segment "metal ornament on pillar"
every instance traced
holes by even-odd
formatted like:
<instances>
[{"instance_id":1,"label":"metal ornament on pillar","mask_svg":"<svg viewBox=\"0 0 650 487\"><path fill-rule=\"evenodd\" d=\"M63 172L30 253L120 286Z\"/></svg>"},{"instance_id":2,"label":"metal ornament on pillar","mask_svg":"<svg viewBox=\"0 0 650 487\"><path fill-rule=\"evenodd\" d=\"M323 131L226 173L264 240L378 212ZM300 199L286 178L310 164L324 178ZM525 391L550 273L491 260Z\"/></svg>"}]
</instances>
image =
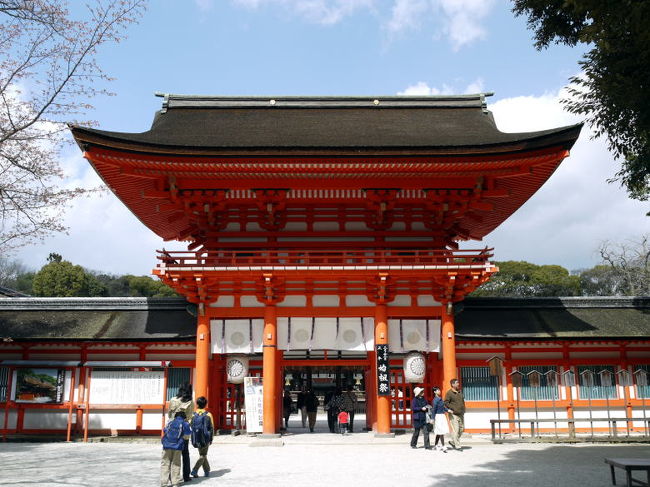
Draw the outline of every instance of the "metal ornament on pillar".
<instances>
[{"instance_id":1,"label":"metal ornament on pillar","mask_svg":"<svg viewBox=\"0 0 650 487\"><path fill-rule=\"evenodd\" d=\"M233 356L229 356L226 363L227 379L229 383L239 384L244 382L244 378L248 375L249 367L249 361L248 357L241 355L235 355Z\"/></svg>"},{"instance_id":2,"label":"metal ornament on pillar","mask_svg":"<svg viewBox=\"0 0 650 487\"><path fill-rule=\"evenodd\" d=\"M403 363L404 377L406 382L411 383L420 383L424 381L426 370L426 362L423 354L416 352L410 352L404 359Z\"/></svg>"}]
</instances>

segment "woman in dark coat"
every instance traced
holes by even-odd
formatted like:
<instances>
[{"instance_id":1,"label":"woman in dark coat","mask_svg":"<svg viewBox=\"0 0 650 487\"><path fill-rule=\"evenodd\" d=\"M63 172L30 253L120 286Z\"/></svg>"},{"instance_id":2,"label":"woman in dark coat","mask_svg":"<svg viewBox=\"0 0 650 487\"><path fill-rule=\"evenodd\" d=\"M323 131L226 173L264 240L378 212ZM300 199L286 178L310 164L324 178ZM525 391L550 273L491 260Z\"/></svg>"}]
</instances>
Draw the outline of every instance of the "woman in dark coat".
<instances>
[{"instance_id":1,"label":"woman in dark coat","mask_svg":"<svg viewBox=\"0 0 650 487\"><path fill-rule=\"evenodd\" d=\"M285 429L289 428L288 427L288 423L293 403L290 391L286 388L283 393L283 416L285 424Z\"/></svg>"},{"instance_id":2,"label":"woman in dark coat","mask_svg":"<svg viewBox=\"0 0 650 487\"><path fill-rule=\"evenodd\" d=\"M314 433L314 427L316 422L317 410L319 405L319 401L317 397L311 388L307 392L305 400L305 405L307 413L310 432Z\"/></svg>"},{"instance_id":3,"label":"woman in dark coat","mask_svg":"<svg viewBox=\"0 0 650 487\"><path fill-rule=\"evenodd\" d=\"M414 429L410 444L413 449L417 448L417 443L421 429L424 436L424 445L425 449L431 449L430 443L429 432L427 427L426 414L427 410L430 406L424 397L424 389L420 387L414 387L414 397L411 403L413 426Z\"/></svg>"}]
</instances>

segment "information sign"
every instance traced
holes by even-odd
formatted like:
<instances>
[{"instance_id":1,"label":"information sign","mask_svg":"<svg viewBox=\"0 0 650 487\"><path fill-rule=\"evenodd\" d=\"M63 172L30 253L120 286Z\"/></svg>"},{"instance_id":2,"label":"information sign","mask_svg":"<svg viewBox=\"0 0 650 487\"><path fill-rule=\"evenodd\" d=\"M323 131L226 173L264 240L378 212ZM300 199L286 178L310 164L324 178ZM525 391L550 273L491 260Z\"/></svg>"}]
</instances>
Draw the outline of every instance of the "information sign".
<instances>
[{"instance_id":1,"label":"information sign","mask_svg":"<svg viewBox=\"0 0 650 487\"><path fill-rule=\"evenodd\" d=\"M379 396L391 396L390 385L390 376L389 353L389 348L388 344L377 344L376 349L377 375L377 390Z\"/></svg>"}]
</instances>

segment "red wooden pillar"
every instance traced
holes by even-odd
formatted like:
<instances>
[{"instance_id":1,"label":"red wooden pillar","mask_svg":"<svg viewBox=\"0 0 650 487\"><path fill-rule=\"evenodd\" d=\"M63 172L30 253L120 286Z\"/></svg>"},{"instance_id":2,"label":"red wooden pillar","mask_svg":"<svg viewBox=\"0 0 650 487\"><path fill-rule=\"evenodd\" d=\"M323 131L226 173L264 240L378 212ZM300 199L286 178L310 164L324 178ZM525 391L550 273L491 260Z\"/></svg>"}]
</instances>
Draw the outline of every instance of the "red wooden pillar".
<instances>
[{"instance_id":1,"label":"red wooden pillar","mask_svg":"<svg viewBox=\"0 0 650 487\"><path fill-rule=\"evenodd\" d=\"M196 398L202 396L208 398L209 371L210 339L210 319L209 314L205 308L204 303L199 303L199 314L197 322L196 351L195 380L194 389Z\"/></svg>"},{"instance_id":2,"label":"red wooden pillar","mask_svg":"<svg viewBox=\"0 0 650 487\"><path fill-rule=\"evenodd\" d=\"M376 358L376 351L368 351L368 360L369 366L366 372L366 426L368 430L376 431L376 415L375 400L377 393Z\"/></svg>"},{"instance_id":3,"label":"red wooden pillar","mask_svg":"<svg viewBox=\"0 0 650 487\"><path fill-rule=\"evenodd\" d=\"M224 429L225 421L225 385L226 381L225 368L225 360L223 355L219 354L214 354L212 361L211 386L209 390L208 407L213 416L215 424L215 429Z\"/></svg>"},{"instance_id":4,"label":"red wooden pillar","mask_svg":"<svg viewBox=\"0 0 650 487\"><path fill-rule=\"evenodd\" d=\"M441 346L443 358L443 381L442 388L443 396L450 388L450 381L457 377L455 338L455 329L452 302L443 303L442 309L441 338Z\"/></svg>"},{"instance_id":5,"label":"red wooden pillar","mask_svg":"<svg viewBox=\"0 0 650 487\"><path fill-rule=\"evenodd\" d=\"M276 417L276 431L280 431L282 427L282 420L283 422L282 413L282 405L281 400L283 396L284 383L284 379L283 368L281 363L283 356L283 352L280 350L276 350L276 362L277 366L276 371L277 382L276 391L276 396L277 400L276 405L277 412Z\"/></svg>"},{"instance_id":6,"label":"red wooden pillar","mask_svg":"<svg viewBox=\"0 0 650 487\"><path fill-rule=\"evenodd\" d=\"M390 434L391 418L391 395L379 395L379 391L376 391L375 397L376 401L376 434L381 435L386 435ZM384 304L377 303L375 307L375 345L384 345L388 344L387 308ZM376 357L374 367L376 372L377 365ZM376 388L376 380L375 385Z\"/></svg>"},{"instance_id":7,"label":"red wooden pillar","mask_svg":"<svg viewBox=\"0 0 650 487\"><path fill-rule=\"evenodd\" d=\"M278 410L278 378L277 355L277 324L276 307L273 305L266 305L264 313L263 352L263 435L274 435L278 434L277 426Z\"/></svg>"}]
</instances>

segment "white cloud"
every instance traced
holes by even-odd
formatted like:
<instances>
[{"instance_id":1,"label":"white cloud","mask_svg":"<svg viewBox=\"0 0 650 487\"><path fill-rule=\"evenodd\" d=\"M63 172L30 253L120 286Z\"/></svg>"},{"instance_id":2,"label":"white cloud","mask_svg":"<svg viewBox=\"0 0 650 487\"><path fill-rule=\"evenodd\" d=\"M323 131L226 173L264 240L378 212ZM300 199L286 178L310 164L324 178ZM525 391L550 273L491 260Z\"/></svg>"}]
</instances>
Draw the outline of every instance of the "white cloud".
<instances>
[{"instance_id":1,"label":"white cloud","mask_svg":"<svg viewBox=\"0 0 650 487\"><path fill-rule=\"evenodd\" d=\"M420 27L423 17L431 8L431 4L430 0L395 0L391 12L391 18L386 22L385 27L391 34L401 32L407 29L416 29Z\"/></svg>"},{"instance_id":2,"label":"white cloud","mask_svg":"<svg viewBox=\"0 0 650 487\"><path fill-rule=\"evenodd\" d=\"M419 29L427 22L437 29L435 37L446 36L455 51L463 47L486 37L487 33L483 26L484 21L494 5L494 0L393 0L388 14L380 23L391 38L398 34ZM325 25L335 24L356 13L365 11L375 14L384 11L379 7L386 4L377 0L230 0L233 5L250 10L256 10L266 7L279 9L286 14L293 15L310 22ZM200 9L207 10L212 4L212 0L195 0Z\"/></svg>"},{"instance_id":3,"label":"white cloud","mask_svg":"<svg viewBox=\"0 0 650 487\"><path fill-rule=\"evenodd\" d=\"M164 242L140 222L112 192L106 192L76 199L71 205L65 216L65 224L70 227L69 234L60 234L47 238L43 243L22 247L15 253L15 257L30 267L37 270L46 263L47 256L52 252L59 253L67 260L87 268L115 274L125 274L148 275L156 265L155 251L161 248L186 250L186 244ZM63 164L67 173L74 177L66 181L66 186L91 188L100 186L102 182L95 172L83 158L76 147L72 147Z\"/></svg>"},{"instance_id":4,"label":"white cloud","mask_svg":"<svg viewBox=\"0 0 650 487\"><path fill-rule=\"evenodd\" d=\"M494 4L494 0L437 0L438 5L443 14L444 22L444 30L451 43L454 50L458 50L463 47L474 42L485 38L487 33L483 27L483 20L490 12Z\"/></svg>"},{"instance_id":5,"label":"white cloud","mask_svg":"<svg viewBox=\"0 0 650 487\"><path fill-rule=\"evenodd\" d=\"M484 19L488 16L494 4L494 0L394 0L390 19L384 23L384 27L392 36L405 31L419 29L426 20L441 27L434 38L446 37L455 51L478 40L484 39L488 34L483 26Z\"/></svg>"},{"instance_id":6,"label":"white cloud","mask_svg":"<svg viewBox=\"0 0 650 487\"><path fill-rule=\"evenodd\" d=\"M585 126L570 155L535 195L507 220L485 239L485 243L495 247L495 260L525 260L541 264L559 264L571 270L595 265L599 261L595 251L602 240L620 241L640 235L648 228L647 204L629 199L626 193L619 185L605 182L617 171L618 164L607 150L605 140L591 140L592 131ZM578 123L579 119L563 110L559 101L564 95L562 91L538 96L524 96L499 100L488 107L493 113L499 129L505 132L520 132L540 130ZM476 242L467 242L464 247L477 247Z\"/></svg>"},{"instance_id":7,"label":"white cloud","mask_svg":"<svg viewBox=\"0 0 650 487\"><path fill-rule=\"evenodd\" d=\"M362 9L372 9L376 0L231 0L232 4L251 10L255 10L265 6L275 7L279 8L288 13L303 18L309 22L327 25L335 24L339 22L344 18Z\"/></svg>"},{"instance_id":8,"label":"white cloud","mask_svg":"<svg viewBox=\"0 0 650 487\"><path fill-rule=\"evenodd\" d=\"M398 92L398 95L411 96L425 96L429 95L434 96L438 95L463 94L474 94L483 92L483 85L484 83L482 78L478 78L462 89L458 89L451 85L445 83L439 88L433 86L429 86L425 81L419 81L413 85L408 86L405 90Z\"/></svg>"},{"instance_id":9,"label":"white cloud","mask_svg":"<svg viewBox=\"0 0 650 487\"><path fill-rule=\"evenodd\" d=\"M208 11L212 9L213 5L213 0L195 0L195 3L200 10L203 11Z\"/></svg>"}]
</instances>

